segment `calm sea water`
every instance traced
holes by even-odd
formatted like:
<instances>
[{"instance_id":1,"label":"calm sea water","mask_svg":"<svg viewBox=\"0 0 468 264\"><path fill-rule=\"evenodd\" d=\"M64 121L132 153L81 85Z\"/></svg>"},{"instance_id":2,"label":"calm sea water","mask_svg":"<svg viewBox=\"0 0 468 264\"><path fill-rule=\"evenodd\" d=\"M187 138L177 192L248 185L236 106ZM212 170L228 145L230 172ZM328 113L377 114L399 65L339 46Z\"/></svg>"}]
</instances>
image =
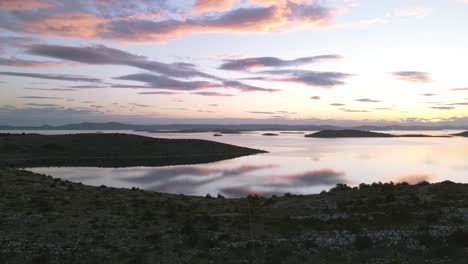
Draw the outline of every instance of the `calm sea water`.
<instances>
[{"instance_id":1,"label":"calm sea water","mask_svg":"<svg viewBox=\"0 0 468 264\"><path fill-rule=\"evenodd\" d=\"M103 185L117 187L136 187L154 191L189 195L222 194L229 197L238 197L253 193L266 195L290 193L303 194L317 193L329 189L338 183L344 183L354 186L360 183L385 182L391 181L398 182L404 181L414 183L425 180L431 182L450 180L456 182L468 183L468 138L396 138L324 139L305 138L303 134L281 134L275 137L262 136L263 131L245 134L225 135L221 137L213 137L211 133L167 134L153 134L141 132L119 131L120 132L167 138L191 138L212 140L242 146L263 149L270 153L205 164L181 166L155 167L103 168L64 167L60 168L34 168L30 170L73 181L96 186ZM77 133L76 131L35 131L44 134L56 134ZM431 134L449 134L457 131L429 132L420 133ZM392 130L392 133L406 133Z\"/></svg>"}]
</instances>

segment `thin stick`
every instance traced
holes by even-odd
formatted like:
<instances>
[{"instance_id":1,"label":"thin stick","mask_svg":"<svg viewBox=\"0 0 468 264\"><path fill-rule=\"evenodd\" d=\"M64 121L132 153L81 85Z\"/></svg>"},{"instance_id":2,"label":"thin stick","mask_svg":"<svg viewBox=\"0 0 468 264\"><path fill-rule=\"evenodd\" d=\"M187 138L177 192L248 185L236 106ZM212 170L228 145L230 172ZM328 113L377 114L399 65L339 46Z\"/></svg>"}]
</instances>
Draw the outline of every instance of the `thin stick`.
<instances>
[{"instance_id":1,"label":"thin stick","mask_svg":"<svg viewBox=\"0 0 468 264\"><path fill-rule=\"evenodd\" d=\"M252 217L250 203L248 199L249 198L247 198L249 218L250 233L252 246L251 251L252 258L254 257L255 253L254 237L253 232Z\"/></svg>"}]
</instances>

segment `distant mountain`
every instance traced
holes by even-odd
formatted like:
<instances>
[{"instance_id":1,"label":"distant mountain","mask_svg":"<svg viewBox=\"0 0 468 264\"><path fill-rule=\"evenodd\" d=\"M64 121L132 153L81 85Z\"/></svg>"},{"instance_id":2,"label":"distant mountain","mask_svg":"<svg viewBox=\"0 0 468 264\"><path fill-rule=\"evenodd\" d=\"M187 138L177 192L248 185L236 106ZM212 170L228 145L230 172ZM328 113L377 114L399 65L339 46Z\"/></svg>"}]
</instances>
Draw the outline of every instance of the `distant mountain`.
<instances>
[{"instance_id":1,"label":"distant mountain","mask_svg":"<svg viewBox=\"0 0 468 264\"><path fill-rule=\"evenodd\" d=\"M235 133L241 131L313 131L350 129L354 130L375 131L403 130L407 131L418 130L466 130L468 127L446 126L406 126L402 125L380 126L371 126L367 125L351 127L344 127L325 125L293 125L271 124L243 124L229 125L207 124L178 124L156 125L144 125L126 124L117 122L97 123L86 123L72 124L53 126L48 125L38 126L0 126L0 130L127 130L150 131L154 132L163 131L195 131L223 132Z\"/></svg>"}]
</instances>

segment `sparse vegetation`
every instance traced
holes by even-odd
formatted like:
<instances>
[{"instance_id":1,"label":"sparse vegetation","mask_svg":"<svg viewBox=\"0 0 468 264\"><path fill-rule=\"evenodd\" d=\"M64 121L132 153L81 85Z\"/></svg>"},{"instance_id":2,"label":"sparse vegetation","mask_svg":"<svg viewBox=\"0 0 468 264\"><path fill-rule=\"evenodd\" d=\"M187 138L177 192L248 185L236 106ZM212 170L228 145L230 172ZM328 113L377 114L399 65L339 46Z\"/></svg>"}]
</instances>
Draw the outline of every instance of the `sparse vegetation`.
<instances>
[{"instance_id":1,"label":"sparse vegetation","mask_svg":"<svg viewBox=\"0 0 468 264\"><path fill-rule=\"evenodd\" d=\"M437 184L420 183L416 185L385 183L362 184L358 187L352 187L342 184L320 194L307 196L287 194L283 197L265 198L254 194L242 199L226 199L221 194L216 197L198 197L147 192L137 189L120 189L108 187L93 187L61 180L27 171L3 168L0 173L0 260L5 263L222 263L465 263L468 237L468 185L445 182Z\"/></svg>"}]
</instances>

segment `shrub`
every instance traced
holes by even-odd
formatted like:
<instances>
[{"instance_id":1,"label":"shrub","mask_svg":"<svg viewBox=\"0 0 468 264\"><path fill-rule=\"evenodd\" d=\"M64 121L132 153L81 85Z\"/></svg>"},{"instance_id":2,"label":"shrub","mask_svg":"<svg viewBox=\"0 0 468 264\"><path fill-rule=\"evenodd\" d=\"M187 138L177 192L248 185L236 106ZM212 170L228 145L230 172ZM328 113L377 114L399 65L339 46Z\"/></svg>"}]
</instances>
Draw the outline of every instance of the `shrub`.
<instances>
[{"instance_id":1,"label":"shrub","mask_svg":"<svg viewBox=\"0 0 468 264\"><path fill-rule=\"evenodd\" d=\"M369 189L371 186L368 184L363 183L359 184L359 189L363 190L364 189Z\"/></svg>"},{"instance_id":2,"label":"shrub","mask_svg":"<svg viewBox=\"0 0 468 264\"><path fill-rule=\"evenodd\" d=\"M394 187L395 187L393 182L389 182L391 183L386 183L382 185L381 190L384 192L392 192L394 191Z\"/></svg>"},{"instance_id":3,"label":"shrub","mask_svg":"<svg viewBox=\"0 0 468 264\"><path fill-rule=\"evenodd\" d=\"M330 192L334 192L343 191L349 190L353 189L349 186L345 184L337 184L336 186L330 189Z\"/></svg>"}]
</instances>

